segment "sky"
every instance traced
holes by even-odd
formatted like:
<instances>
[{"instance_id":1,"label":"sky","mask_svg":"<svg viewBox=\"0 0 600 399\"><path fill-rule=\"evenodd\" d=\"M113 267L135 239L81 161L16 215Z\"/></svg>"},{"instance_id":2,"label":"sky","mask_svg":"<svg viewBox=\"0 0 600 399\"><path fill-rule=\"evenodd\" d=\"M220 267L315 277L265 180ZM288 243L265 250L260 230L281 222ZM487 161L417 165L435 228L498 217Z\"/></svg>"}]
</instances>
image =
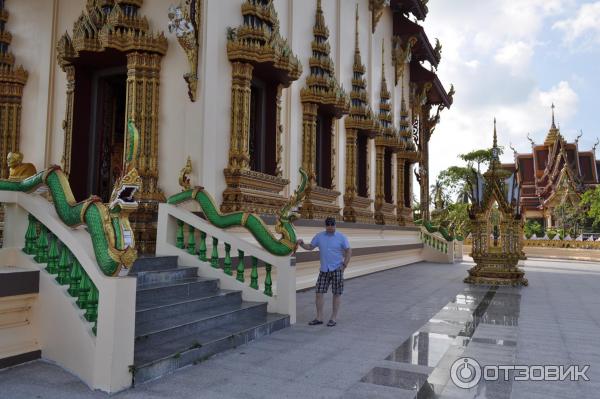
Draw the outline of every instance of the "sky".
<instances>
[{"instance_id":1,"label":"sky","mask_svg":"<svg viewBox=\"0 0 600 399\"><path fill-rule=\"evenodd\" d=\"M600 1L580 0L429 0L429 13L423 24L431 42L439 38L443 46L438 76L448 91L452 82L456 89L453 106L441 113L441 121L435 130L430 143L430 183L435 184L434 176L449 166L462 164L456 155L476 149L492 147L493 117L497 117L498 141L505 149L502 161L509 162L514 159L510 144L519 152L530 152L531 145L527 138L528 133L535 143L543 143L551 122L551 103L555 104L556 121L566 139L573 142L582 131L579 149L591 149L600 133L600 110L596 96L600 85Z\"/></svg>"}]
</instances>

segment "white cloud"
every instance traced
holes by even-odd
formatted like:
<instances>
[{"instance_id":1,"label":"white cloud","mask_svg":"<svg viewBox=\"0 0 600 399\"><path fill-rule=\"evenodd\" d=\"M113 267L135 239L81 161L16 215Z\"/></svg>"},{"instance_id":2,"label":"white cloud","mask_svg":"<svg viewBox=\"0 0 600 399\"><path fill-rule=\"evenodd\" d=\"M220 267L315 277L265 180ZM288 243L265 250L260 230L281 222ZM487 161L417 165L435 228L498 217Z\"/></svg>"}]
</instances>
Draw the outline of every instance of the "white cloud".
<instances>
[{"instance_id":1,"label":"white cloud","mask_svg":"<svg viewBox=\"0 0 600 399\"><path fill-rule=\"evenodd\" d=\"M444 46L442 61L438 73L442 82L447 86L454 82L457 90L451 110L444 111L430 143L430 166L431 184L438 172L452 165L459 164L458 154L491 146L494 116L498 119L499 142L506 148L505 160L509 161L513 154L508 147L511 142L519 151L528 151L531 147L526 137L529 132L536 142L542 142L550 126L551 111L550 105L555 102L557 121L567 127L578 110L579 98L574 88L577 84L568 74L550 86L541 87L531 62L537 51L545 51L546 46L540 46L543 38L542 32L550 27L551 22L574 8L574 0L491 0L481 1L463 0L429 2L430 11L425 24L426 33L432 37L439 37ZM562 131L568 138L575 135L568 128Z\"/></svg>"},{"instance_id":2,"label":"white cloud","mask_svg":"<svg viewBox=\"0 0 600 399\"><path fill-rule=\"evenodd\" d=\"M553 29L563 30L564 34L564 39L565 43L571 45L580 40L583 47L600 43L600 0L594 3L582 4L575 17L561 20L557 22L553 25Z\"/></svg>"},{"instance_id":3,"label":"white cloud","mask_svg":"<svg viewBox=\"0 0 600 399\"><path fill-rule=\"evenodd\" d=\"M531 59L534 53L533 46L531 43L527 43L523 41L507 42L505 45L498 50L494 58L497 63L508 66L512 70L513 75L517 75L528 69L530 65Z\"/></svg>"}]
</instances>

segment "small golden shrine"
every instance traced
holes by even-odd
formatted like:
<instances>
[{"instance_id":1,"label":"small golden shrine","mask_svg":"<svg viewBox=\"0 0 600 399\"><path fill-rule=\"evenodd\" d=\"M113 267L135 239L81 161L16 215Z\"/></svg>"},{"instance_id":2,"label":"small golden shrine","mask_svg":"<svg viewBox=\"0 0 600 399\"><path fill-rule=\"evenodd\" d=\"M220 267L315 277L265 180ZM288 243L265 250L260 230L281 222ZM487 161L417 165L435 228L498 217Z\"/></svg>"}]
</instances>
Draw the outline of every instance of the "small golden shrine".
<instances>
[{"instance_id":1,"label":"small golden shrine","mask_svg":"<svg viewBox=\"0 0 600 399\"><path fill-rule=\"evenodd\" d=\"M472 245L472 251L471 255L476 265L468 271L469 276L463 281L468 284L526 286L529 282L524 277L524 271L516 267L522 257L522 246L523 226L519 203L520 188L516 177L516 173L502 169L499 157L499 149L497 145L496 123L494 119L494 134L492 152L492 158L488 170L483 175L477 173L471 188L472 204L469 210L469 215L471 223Z\"/></svg>"}]
</instances>

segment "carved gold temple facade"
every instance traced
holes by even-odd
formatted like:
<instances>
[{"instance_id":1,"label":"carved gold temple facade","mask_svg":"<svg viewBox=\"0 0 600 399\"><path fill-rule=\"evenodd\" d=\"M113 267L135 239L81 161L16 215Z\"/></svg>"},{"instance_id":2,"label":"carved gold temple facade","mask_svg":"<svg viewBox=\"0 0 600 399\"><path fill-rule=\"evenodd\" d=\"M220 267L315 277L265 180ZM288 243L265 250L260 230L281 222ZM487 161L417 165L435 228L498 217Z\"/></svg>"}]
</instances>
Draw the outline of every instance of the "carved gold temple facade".
<instances>
[{"instance_id":1,"label":"carved gold temple facade","mask_svg":"<svg viewBox=\"0 0 600 399\"><path fill-rule=\"evenodd\" d=\"M29 8L26 1L0 0L0 157L18 149L40 170L52 164L62 164L78 201L95 194L106 200L116 176L120 175L126 143L125 122L130 117L139 129L141 154L137 164L142 181L139 211L131 218L141 252L153 252L157 205L166 197L179 191L177 176L189 155L192 164L191 181L214 194L223 212L240 210L273 215L287 200L299 180L298 167L304 167L310 179L300 211L304 218L315 220L334 215L349 222L395 225L412 224L414 177L420 182L423 217L428 217L428 144L442 109L451 106L453 89L447 92L435 73L442 52L439 43L433 46L418 21L425 20L428 10L424 0L306 0L189 0L173 5L168 1L130 0L48 0ZM0 171L5 178L9 170L3 161Z\"/></svg>"}]
</instances>

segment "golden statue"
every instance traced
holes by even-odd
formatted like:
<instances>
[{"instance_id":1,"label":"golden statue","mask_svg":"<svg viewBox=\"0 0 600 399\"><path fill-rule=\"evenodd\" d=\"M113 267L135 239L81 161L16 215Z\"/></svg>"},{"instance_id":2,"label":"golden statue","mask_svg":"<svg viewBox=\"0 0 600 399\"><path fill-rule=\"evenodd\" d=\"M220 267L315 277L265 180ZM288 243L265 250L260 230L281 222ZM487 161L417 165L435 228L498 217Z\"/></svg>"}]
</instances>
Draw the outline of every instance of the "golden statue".
<instances>
[{"instance_id":1,"label":"golden statue","mask_svg":"<svg viewBox=\"0 0 600 399\"><path fill-rule=\"evenodd\" d=\"M19 152L10 152L7 157L7 161L9 168L9 180L22 180L32 176L37 173L35 166L31 163L23 163L23 154Z\"/></svg>"}]
</instances>

